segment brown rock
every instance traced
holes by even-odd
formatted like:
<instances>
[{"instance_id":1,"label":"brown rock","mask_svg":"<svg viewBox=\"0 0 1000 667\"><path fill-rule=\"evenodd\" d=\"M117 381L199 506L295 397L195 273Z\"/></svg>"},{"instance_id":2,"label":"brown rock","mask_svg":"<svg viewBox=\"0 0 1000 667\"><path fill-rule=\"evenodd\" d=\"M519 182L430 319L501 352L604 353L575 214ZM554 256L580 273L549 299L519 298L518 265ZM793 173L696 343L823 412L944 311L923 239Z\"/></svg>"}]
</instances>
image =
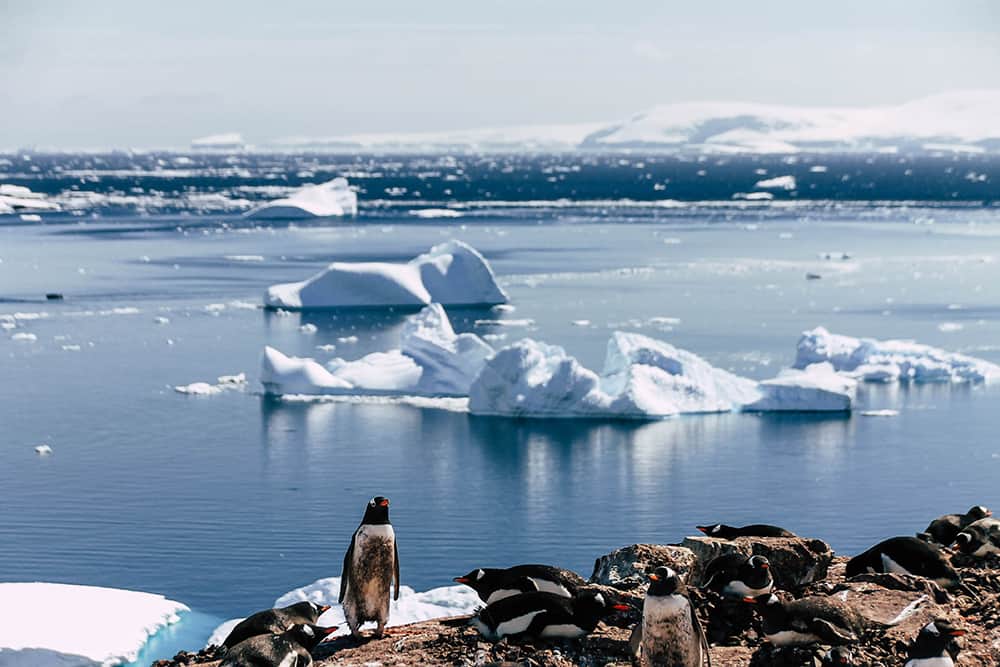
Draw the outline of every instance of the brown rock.
<instances>
[{"instance_id":1,"label":"brown rock","mask_svg":"<svg viewBox=\"0 0 1000 667\"><path fill-rule=\"evenodd\" d=\"M647 576L660 566L670 567L682 577L686 577L695 565L695 554L689 549L681 546L669 545L635 544L617 550L596 559L594 569L589 581L596 584L600 584L624 590L630 590L644 586L647 582Z\"/></svg>"},{"instance_id":2,"label":"brown rock","mask_svg":"<svg viewBox=\"0 0 1000 667\"><path fill-rule=\"evenodd\" d=\"M724 540L707 537L687 537L681 545L692 551L697 559L690 581L698 582L707 564L720 555L735 552L747 555L761 555L768 558L777 588L797 593L810 584L826 577L828 569L833 559L834 553L826 543L818 539L741 537L733 540Z\"/></svg>"}]
</instances>

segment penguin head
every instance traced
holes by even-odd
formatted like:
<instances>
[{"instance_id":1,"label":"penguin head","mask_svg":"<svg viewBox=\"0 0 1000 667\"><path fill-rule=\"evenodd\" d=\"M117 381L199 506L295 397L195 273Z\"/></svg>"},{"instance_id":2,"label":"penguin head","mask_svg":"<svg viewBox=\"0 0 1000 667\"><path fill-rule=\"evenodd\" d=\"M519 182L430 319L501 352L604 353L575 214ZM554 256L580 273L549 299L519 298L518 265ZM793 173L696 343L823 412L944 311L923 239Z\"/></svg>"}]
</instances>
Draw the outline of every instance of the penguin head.
<instances>
[{"instance_id":1,"label":"penguin head","mask_svg":"<svg viewBox=\"0 0 1000 667\"><path fill-rule=\"evenodd\" d=\"M759 555L753 555L748 558L741 569L741 573L744 583L750 585L754 588L761 589L770 585L773 581L770 569L770 562L766 557Z\"/></svg>"},{"instance_id":2,"label":"penguin head","mask_svg":"<svg viewBox=\"0 0 1000 667\"><path fill-rule=\"evenodd\" d=\"M712 537L721 537L722 532L725 527L723 524L715 524L711 525L701 526L696 526L697 529L706 535Z\"/></svg>"},{"instance_id":3,"label":"penguin head","mask_svg":"<svg viewBox=\"0 0 1000 667\"><path fill-rule=\"evenodd\" d=\"M972 507L967 513L966 516L971 518L974 520L978 520L992 516L991 510L983 506L977 506Z\"/></svg>"},{"instance_id":4,"label":"penguin head","mask_svg":"<svg viewBox=\"0 0 1000 667\"><path fill-rule=\"evenodd\" d=\"M331 608L330 605L322 605L318 603L310 601L304 601L288 606L287 610L298 616L309 619L314 622L324 613Z\"/></svg>"},{"instance_id":5,"label":"penguin head","mask_svg":"<svg viewBox=\"0 0 1000 667\"><path fill-rule=\"evenodd\" d=\"M963 531L958 534L955 540L955 542L961 552L965 554L972 554L978 547L977 541L971 532L967 531Z\"/></svg>"},{"instance_id":6,"label":"penguin head","mask_svg":"<svg viewBox=\"0 0 1000 667\"><path fill-rule=\"evenodd\" d=\"M603 593L597 590L580 590L573 598L573 605L575 610L582 615L592 617L598 619L614 611L627 612L632 609L628 605L614 602L607 599Z\"/></svg>"},{"instance_id":7,"label":"penguin head","mask_svg":"<svg viewBox=\"0 0 1000 667\"><path fill-rule=\"evenodd\" d=\"M310 651L321 642L328 638L337 630L337 626L323 627L313 624L297 624L292 627L284 634L291 640Z\"/></svg>"},{"instance_id":8,"label":"penguin head","mask_svg":"<svg viewBox=\"0 0 1000 667\"><path fill-rule=\"evenodd\" d=\"M381 496L374 496L368 503L362 523L364 525L389 524L389 506L390 502L388 498Z\"/></svg>"},{"instance_id":9,"label":"penguin head","mask_svg":"<svg viewBox=\"0 0 1000 667\"><path fill-rule=\"evenodd\" d=\"M924 637L933 638L951 638L964 636L967 632L964 628L957 627L952 622L945 618L936 618L921 629L919 635Z\"/></svg>"},{"instance_id":10,"label":"penguin head","mask_svg":"<svg viewBox=\"0 0 1000 667\"><path fill-rule=\"evenodd\" d=\"M683 593L683 585L679 577L675 571L668 567L661 566L655 569L648 577L650 584L647 590L647 595L658 596L665 596Z\"/></svg>"},{"instance_id":11,"label":"penguin head","mask_svg":"<svg viewBox=\"0 0 1000 667\"><path fill-rule=\"evenodd\" d=\"M825 653L822 664L833 666L849 666L853 664L853 653L850 648L843 646L839 646L833 648Z\"/></svg>"},{"instance_id":12,"label":"penguin head","mask_svg":"<svg viewBox=\"0 0 1000 667\"><path fill-rule=\"evenodd\" d=\"M499 570L479 568L471 571L467 574L453 579L454 582L468 586L482 595L483 592L491 592L499 582L496 581L497 577L495 575Z\"/></svg>"}]
</instances>

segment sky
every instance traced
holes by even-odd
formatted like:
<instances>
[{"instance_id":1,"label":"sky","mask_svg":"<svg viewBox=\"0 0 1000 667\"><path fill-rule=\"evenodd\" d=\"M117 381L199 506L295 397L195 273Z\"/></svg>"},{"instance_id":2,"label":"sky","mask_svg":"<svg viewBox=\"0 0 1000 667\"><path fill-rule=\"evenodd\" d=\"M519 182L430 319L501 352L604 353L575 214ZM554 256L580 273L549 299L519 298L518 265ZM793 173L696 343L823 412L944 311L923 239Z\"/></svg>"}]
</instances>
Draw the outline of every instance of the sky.
<instances>
[{"instance_id":1,"label":"sky","mask_svg":"<svg viewBox=\"0 0 1000 667\"><path fill-rule=\"evenodd\" d=\"M433 131L541 123L615 121L661 103L720 100L809 105L869 105L898 103L935 93L966 89L1000 89L1000 4L991 0L908 0L629 2L514 0L360 2L275 0L141 2L114 0L91 3L38 0L0 0L0 147L77 148L186 146L193 137L237 131L253 144L290 136L331 136L355 133Z\"/></svg>"}]
</instances>

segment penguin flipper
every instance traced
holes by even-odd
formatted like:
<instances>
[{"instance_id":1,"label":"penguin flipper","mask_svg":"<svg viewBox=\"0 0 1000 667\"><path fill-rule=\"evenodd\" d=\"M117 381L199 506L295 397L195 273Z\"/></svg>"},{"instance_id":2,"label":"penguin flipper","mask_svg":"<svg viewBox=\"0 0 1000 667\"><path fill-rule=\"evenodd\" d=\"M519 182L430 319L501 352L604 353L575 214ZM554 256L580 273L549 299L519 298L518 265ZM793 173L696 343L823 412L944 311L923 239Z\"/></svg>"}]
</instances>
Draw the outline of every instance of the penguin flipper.
<instances>
[{"instance_id":1,"label":"penguin flipper","mask_svg":"<svg viewBox=\"0 0 1000 667\"><path fill-rule=\"evenodd\" d=\"M350 568L353 561L353 552L356 533L352 537L348 548L344 558L338 602L342 604L346 594L348 583Z\"/></svg>"},{"instance_id":2,"label":"penguin flipper","mask_svg":"<svg viewBox=\"0 0 1000 667\"><path fill-rule=\"evenodd\" d=\"M643 634L642 629L642 620L640 619L633 628L629 640L629 647L630 655L635 658L639 658L641 651L642 638Z\"/></svg>"},{"instance_id":3,"label":"penguin flipper","mask_svg":"<svg viewBox=\"0 0 1000 667\"><path fill-rule=\"evenodd\" d=\"M551 611L547 610L539 613L533 617L528 627L517 635L536 638L540 637L545 628L553 624L554 619Z\"/></svg>"},{"instance_id":4,"label":"penguin flipper","mask_svg":"<svg viewBox=\"0 0 1000 667\"><path fill-rule=\"evenodd\" d=\"M824 619L817 618L813 618L809 624L809 630L826 642L837 645L851 643L858 641L857 636L852 632L838 626L831 622Z\"/></svg>"},{"instance_id":5,"label":"penguin flipper","mask_svg":"<svg viewBox=\"0 0 1000 667\"><path fill-rule=\"evenodd\" d=\"M707 663L707 667L711 667L711 657L708 643L706 635L697 614L693 603L689 599L689 606L691 617L691 623L700 644L703 658Z\"/></svg>"},{"instance_id":6,"label":"penguin flipper","mask_svg":"<svg viewBox=\"0 0 1000 667\"><path fill-rule=\"evenodd\" d=\"M394 555L394 582L395 580L394 589L394 600L398 600L400 591L400 568L398 552L398 547L394 539L393 541Z\"/></svg>"}]
</instances>

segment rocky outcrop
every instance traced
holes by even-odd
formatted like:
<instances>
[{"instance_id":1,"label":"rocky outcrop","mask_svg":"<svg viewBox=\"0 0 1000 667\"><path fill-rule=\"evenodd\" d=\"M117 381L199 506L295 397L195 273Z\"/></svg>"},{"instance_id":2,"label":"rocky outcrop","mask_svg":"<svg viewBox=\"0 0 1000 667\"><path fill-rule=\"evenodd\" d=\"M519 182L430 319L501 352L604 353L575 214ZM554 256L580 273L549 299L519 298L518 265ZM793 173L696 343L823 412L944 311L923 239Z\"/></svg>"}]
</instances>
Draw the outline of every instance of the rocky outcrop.
<instances>
[{"instance_id":1,"label":"rocky outcrop","mask_svg":"<svg viewBox=\"0 0 1000 667\"><path fill-rule=\"evenodd\" d=\"M609 586L622 590L632 590L647 585L647 575L653 572L657 567L664 566L670 567L684 579L696 565L696 556L689 548L671 545L635 544L617 550L596 559L594 569L589 582Z\"/></svg>"},{"instance_id":2,"label":"rocky outcrop","mask_svg":"<svg viewBox=\"0 0 1000 667\"><path fill-rule=\"evenodd\" d=\"M777 588L797 593L807 586L826 577L828 569L834 558L834 553L827 543L817 539L742 537L731 540L725 540L706 537L687 537L681 545L695 554L696 564L688 581L700 582L702 572L711 560L724 554L736 552L746 555L762 555L770 561L772 574Z\"/></svg>"}]
</instances>

